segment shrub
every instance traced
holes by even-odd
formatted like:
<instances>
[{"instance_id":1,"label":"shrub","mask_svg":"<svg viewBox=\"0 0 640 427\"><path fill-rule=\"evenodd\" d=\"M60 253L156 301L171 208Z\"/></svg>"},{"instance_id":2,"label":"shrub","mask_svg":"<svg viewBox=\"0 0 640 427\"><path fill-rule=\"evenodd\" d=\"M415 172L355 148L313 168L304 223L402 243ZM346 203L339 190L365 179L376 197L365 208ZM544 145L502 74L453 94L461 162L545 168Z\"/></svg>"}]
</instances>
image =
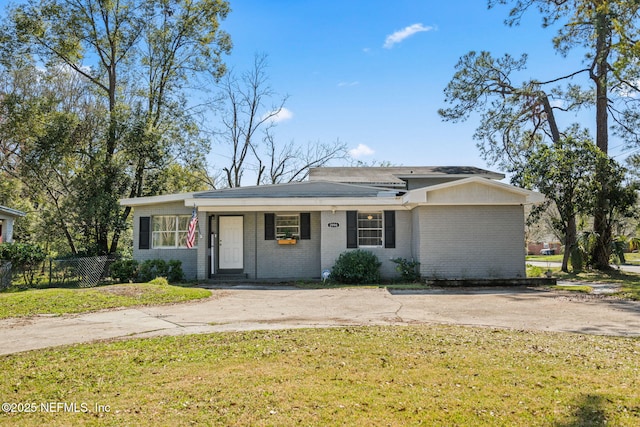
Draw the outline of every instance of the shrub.
<instances>
[{"instance_id":1,"label":"shrub","mask_svg":"<svg viewBox=\"0 0 640 427\"><path fill-rule=\"evenodd\" d=\"M331 272L331 278L342 283L354 284L373 283L380 281L379 268L381 264L375 254L371 252L362 250L356 250L343 252L338 258Z\"/></svg>"},{"instance_id":2,"label":"shrub","mask_svg":"<svg viewBox=\"0 0 640 427\"><path fill-rule=\"evenodd\" d=\"M117 280L122 283L133 282L137 279L137 275L139 264L136 260L128 259L121 259L123 260L118 260L112 263L110 269L111 277Z\"/></svg>"},{"instance_id":3,"label":"shrub","mask_svg":"<svg viewBox=\"0 0 640 427\"><path fill-rule=\"evenodd\" d=\"M170 260L168 263L161 259L145 260L139 267L137 277L141 282L148 282L158 277L164 277L171 283L183 280L183 271L181 265L183 264L178 260Z\"/></svg>"},{"instance_id":4,"label":"shrub","mask_svg":"<svg viewBox=\"0 0 640 427\"><path fill-rule=\"evenodd\" d=\"M526 276L532 278L543 277L545 274L545 270L541 267L537 266L533 266L527 263L526 268Z\"/></svg>"},{"instance_id":5,"label":"shrub","mask_svg":"<svg viewBox=\"0 0 640 427\"><path fill-rule=\"evenodd\" d=\"M138 272L138 279L142 282L148 282L158 277L167 277L168 268L167 264L164 260L160 259L145 260L140 266Z\"/></svg>"},{"instance_id":6,"label":"shrub","mask_svg":"<svg viewBox=\"0 0 640 427\"><path fill-rule=\"evenodd\" d=\"M156 277L156 278L150 281L149 284L153 285L162 286L168 286L169 284L169 283L166 278L162 277Z\"/></svg>"},{"instance_id":7,"label":"shrub","mask_svg":"<svg viewBox=\"0 0 640 427\"><path fill-rule=\"evenodd\" d=\"M41 264L46 258L46 254L42 248L36 245L23 243L5 243L0 245L0 260L4 260L10 262L14 271L21 271L26 285L31 287L38 269Z\"/></svg>"},{"instance_id":8,"label":"shrub","mask_svg":"<svg viewBox=\"0 0 640 427\"><path fill-rule=\"evenodd\" d=\"M391 260L392 262L396 263L396 271L400 273L403 280L411 282L419 281L420 277L420 273L418 269L420 262L413 260L414 259L409 260L399 257Z\"/></svg>"},{"instance_id":9,"label":"shrub","mask_svg":"<svg viewBox=\"0 0 640 427\"><path fill-rule=\"evenodd\" d=\"M181 261L177 260L170 260L168 263L168 267L167 280L171 283L181 282L184 278Z\"/></svg>"}]
</instances>

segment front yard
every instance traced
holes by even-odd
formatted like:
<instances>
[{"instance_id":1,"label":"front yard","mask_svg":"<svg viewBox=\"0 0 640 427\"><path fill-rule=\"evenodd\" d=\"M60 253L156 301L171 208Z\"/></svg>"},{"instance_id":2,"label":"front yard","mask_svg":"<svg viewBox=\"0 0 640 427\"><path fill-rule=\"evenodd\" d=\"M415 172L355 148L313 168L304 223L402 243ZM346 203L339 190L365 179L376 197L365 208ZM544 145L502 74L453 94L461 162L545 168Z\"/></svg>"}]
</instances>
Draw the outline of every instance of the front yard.
<instances>
[{"instance_id":1,"label":"front yard","mask_svg":"<svg viewBox=\"0 0 640 427\"><path fill-rule=\"evenodd\" d=\"M95 425L169 425L436 425L552 425L559 426L598 425L640 426L640 339L453 326L422 325L399 327L349 327L207 334L75 345L1 356L0 395L4 396L0 424L37 426ZM0 318L48 314L76 313L118 307L176 302L209 297L210 290L147 283L102 286L89 289L41 289L0 293ZM583 281L620 281L632 297L640 294L640 276L631 274L580 274L572 278Z\"/></svg>"},{"instance_id":2,"label":"front yard","mask_svg":"<svg viewBox=\"0 0 640 427\"><path fill-rule=\"evenodd\" d=\"M78 313L121 307L174 303L209 297L211 292L204 289L165 285L152 282L148 283L110 285L100 286L94 288L76 289L61 288L35 289L4 291L0 293L0 319L4 318L30 316L41 314L52 314L56 315Z\"/></svg>"},{"instance_id":3,"label":"front yard","mask_svg":"<svg viewBox=\"0 0 640 427\"><path fill-rule=\"evenodd\" d=\"M551 270L553 277L559 280L577 282L584 285L580 288L574 287L573 289L580 292L589 291L585 288L591 283L604 284L612 284L620 286L620 291L610 295L615 297L640 301L640 274L615 269L605 272L595 270L591 271L586 270L579 273L566 273L561 271L559 267L544 267L527 265L527 277L539 277L543 276L546 270ZM553 263L562 261L562 255L543 256L537 255L532 256L527 256L527 261L531 261L548 262ZM636 254L627 254L633 256L632 259L640 259Z\"/></svg>"},{"instance_id":4,"label":"front yard","mask_svg":"<svg viewBox=\"0 0 640 427\"><path fill-rule=\"evenodd\" d=\"M254 426L321 425L497 425L562 426L595 425L636 426L640 424L640 343L638 339L464 327L423 325L407 327L353 327L232 333L170 337L71 346L0 357L4 373L0 380L0 393L7 405L0 414L0 424L32 426L93 425L250 425Z\"/></svg>"}]
</instances>

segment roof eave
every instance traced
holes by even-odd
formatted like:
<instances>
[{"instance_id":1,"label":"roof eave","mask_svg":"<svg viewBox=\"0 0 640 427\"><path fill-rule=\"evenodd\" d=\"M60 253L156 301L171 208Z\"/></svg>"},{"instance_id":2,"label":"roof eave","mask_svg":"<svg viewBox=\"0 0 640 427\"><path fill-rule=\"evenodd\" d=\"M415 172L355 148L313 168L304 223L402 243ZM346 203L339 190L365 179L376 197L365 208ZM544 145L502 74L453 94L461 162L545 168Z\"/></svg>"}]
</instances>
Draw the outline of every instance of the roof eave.
<instances>
[{"instance_id":1,"label":"roof eave","mask_svg":"<svg viewBox=\"0 0 640 427\"><path fill-rule=\"evenodd\" d=\"M120 199L119 202L122 206L128 206L132 207L150 205L175 202L180 202L188 198L192 198L192 197L199 192L193 192L189 193L184 193L153 196Z\"/></svg>"},{"instance_id":2,"label":"roof eave","mask_svg":"<svg viewBox=\"0 0 640 427\"><path fill-rule=\"evenodd\" d=\"M436 203L430 203L428 193L473 183L478 183L522 196L526 199L522 203L518 202L492 202L493 205L511 205L534 204L544 202L544 195L537 192L517 187L504 183L491 180L477 176L458 180L432 186L420 188L407 192L402 198L405 205L416 206L422 204L436 205ZM462 202L458 203L448 203L446 204L465 205L486 205L486 202ZM414 194L424 193L425 197L424 201L415 203Z\"/></svg>"},{"instance_id":3,"label":"roof eave","mask_svg":"<svg viewBox=\"0 0 640 427\"><path fill-rule=\"evenodd\" d=\"M8 216L17 217L23 217L27 214L25 212L3 206L0 206L0 213L2 213Z\"/></svg>"},{"instance_id":4,"label":"roof eave","mask_svg":"<svg viewBox=\"0 0 640 427\"><path fill-rule=\"evenodd\" d=\"M253 211L273 210L288 211L298 211L302 209L312 211L335 210L342 210L350 208L392 208L404 209L402 202L400 197L328 197L322 198L300 197L291 197L287 198L272 198L204 199L192 198L184 200L185 206L193 206L203 211L230 211L234 210Z\"/></svg>"}]
</instances>

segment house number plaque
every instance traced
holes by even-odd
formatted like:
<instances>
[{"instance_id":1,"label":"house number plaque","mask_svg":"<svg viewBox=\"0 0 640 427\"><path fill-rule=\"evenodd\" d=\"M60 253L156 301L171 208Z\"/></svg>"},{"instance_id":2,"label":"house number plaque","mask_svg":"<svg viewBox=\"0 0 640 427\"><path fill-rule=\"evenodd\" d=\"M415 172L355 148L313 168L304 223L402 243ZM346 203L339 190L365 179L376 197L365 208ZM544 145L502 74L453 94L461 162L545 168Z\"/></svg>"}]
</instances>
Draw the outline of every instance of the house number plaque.
<instances>
[{"instance_id":1,"label":"house number plaque","mask_svg":"<svg viewBox=\"0 0 640 427\"><path fill-rule=\"evenodd\" d=\"M337 228L341 225L339 223L335 222L330 222L329 224L328 222L328 227L331 228Z\"/></svg>"}]
</instances>

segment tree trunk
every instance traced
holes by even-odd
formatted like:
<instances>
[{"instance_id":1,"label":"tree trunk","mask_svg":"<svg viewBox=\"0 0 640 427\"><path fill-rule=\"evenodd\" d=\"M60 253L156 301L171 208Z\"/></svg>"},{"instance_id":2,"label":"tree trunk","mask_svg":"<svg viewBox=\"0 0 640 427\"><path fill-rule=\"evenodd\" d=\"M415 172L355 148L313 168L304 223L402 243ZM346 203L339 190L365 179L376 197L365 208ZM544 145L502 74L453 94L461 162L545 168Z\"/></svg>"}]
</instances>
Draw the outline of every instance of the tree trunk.
<instances>
[{"instance_id":1,"label":"tree trunk","mask_svg":"<svg viewBox=\"0 0 640 427\"><path fill-rule=\"evenodd\" d=\"M597 35L595 64L595 73L591 73L591 77L596 86L596 145L603 153L608 154L608 83L607 79L608 73L608 58L610 50L610 22L605 12L599 12L596 17L596 31ZM608 221L608 193L606 172L603 165L598 164L596 172L596 178L601 185L600 190L596 196L596 204L594 214L594 228L597 238L591 257L594 267L598 269L610 269L609 259L611 252L610 244L611 238L611 233Z\"/></svg>"},{"instance_id":2,"label":"tree trunk","mask_svg":"<svg viewBox=\"0 0 640 427\"><path fill-rule=\"evenodd\" d=\"M571 215L568 219L567 226L565 233L565 238L564 245L565 247L563 257L561 270L564 272L568 272L568 263L572 250L576 247L577 233L576 219L575 215Z\"/></svg>"}]
</instances>

